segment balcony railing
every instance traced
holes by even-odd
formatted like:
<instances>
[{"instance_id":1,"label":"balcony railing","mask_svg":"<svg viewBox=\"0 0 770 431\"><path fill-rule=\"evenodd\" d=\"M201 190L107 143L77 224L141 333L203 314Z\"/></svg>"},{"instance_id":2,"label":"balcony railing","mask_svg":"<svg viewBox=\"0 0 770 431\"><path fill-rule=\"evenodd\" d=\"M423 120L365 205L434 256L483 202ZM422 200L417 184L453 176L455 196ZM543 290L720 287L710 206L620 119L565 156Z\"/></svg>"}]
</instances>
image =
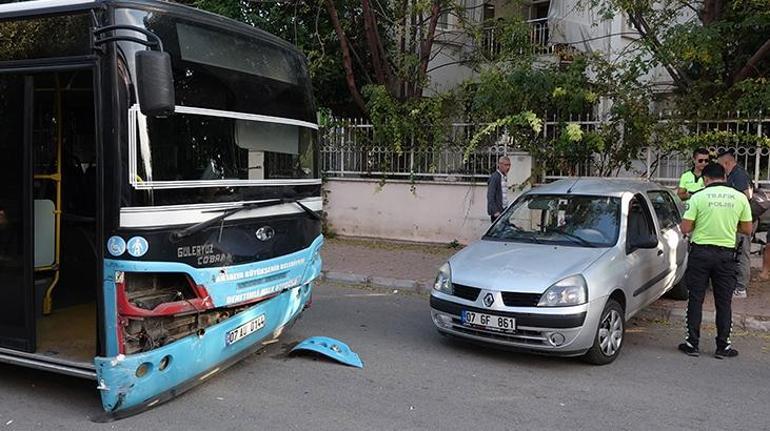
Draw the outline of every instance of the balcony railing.
<instances>
[{"instance_id":1,"label":"balcony railing","mask_svg":"<svg viewBox=\"0 0 770 431\"><path fill-rule=\"evenodd\" d=\"M529 25L529 40L532 54L545 54L552 53L553 49L549 42L548 18L542 18L526 21ZM485 29L482 43L482 47L485 53L491 58L499 56L501 49L501 33L499 28L492 27Z\"/></svg>"}]
</instances>

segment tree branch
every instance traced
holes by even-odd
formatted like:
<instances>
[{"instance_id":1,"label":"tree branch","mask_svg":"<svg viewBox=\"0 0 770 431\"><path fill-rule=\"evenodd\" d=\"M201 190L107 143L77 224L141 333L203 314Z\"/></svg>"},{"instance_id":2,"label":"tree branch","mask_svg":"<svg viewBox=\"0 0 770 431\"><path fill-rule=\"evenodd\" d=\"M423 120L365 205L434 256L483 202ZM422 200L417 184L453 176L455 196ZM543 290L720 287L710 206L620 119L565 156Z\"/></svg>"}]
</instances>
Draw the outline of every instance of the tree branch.
<instances>
[{"instance_id":1,"label":"tree branch","mask_svg":"<svg viewBox=\"0 0 770 431\"><path fill-rule=\"evenodd\" d=\"M420 44L420 64L419 73L415 82L415 89L413 95L417 97L421 96L421 92L417 95L418 82L424 82L427 76L427 70L436 30L437 23L441 13L441 5L439 0L434 0L431 7L431 17L428 26L428 30Z\"/></svg>"},{"instance_id":2,"label":"tree branch","mask_svg":"<svg viewBox=\"0 0 770 431\"><path fill-rule=\"evenodd\" d=\"M365 103L356 85L350 52L349 43L343 29L335 6L333 0L324 0L328 12L333 26L340 42L340 46L343 58L343 66L345 70L346 81L348 89L355 103L363 112L367 111Z\"/></svg>"},{"instance_id":3,"label":"tree branch","mask_svg":"<svg viewBox=\"0 0 770 431\"><path fill-rule=\"evenodd\" d=\"M701 11L692 4L689 2L685 0L678 0L678 2L681 6L690 10L697 16Z\"/></svg>"},{"instance_id":4,"label":"tree branch","mask_svg":"<svg viewBox=\"0 0 770 431\"><path fill-rule=\"evenodd\" d=\"M473 60L469 59L463 59L459 60L445 63L428 69L428 73L442 68L447 66L458 65L463 65L467 64L472 63Z\"/></svg>"},{"instance_id":5,"label":"tree branch","mask_svg":"<svg viewBox=\"0 0 770 431\"><path fill-rule=\"evenodd\" d=\"M628 11L629 19L642 37L649 43L649 47L653 52L655 56L662 64L678 87L682 89L689 87L689 81L682 71L679 70L670 60L667 55L663 52L663 48L660 42L653 33L640 11Z\"/></svg>"},{"instance_id":6,"label":"tree branch","mask_svg":"<svg viewBox=\"0 0 770 431\"><path fill-rule=\"evenodd\" d=\"M733 82L736 83L748 78L755 72L760 72L756 66L763 60L770 57L770 39L768 39L755 53L738 72L733 76Z\"/></svg>"}]
</instances>

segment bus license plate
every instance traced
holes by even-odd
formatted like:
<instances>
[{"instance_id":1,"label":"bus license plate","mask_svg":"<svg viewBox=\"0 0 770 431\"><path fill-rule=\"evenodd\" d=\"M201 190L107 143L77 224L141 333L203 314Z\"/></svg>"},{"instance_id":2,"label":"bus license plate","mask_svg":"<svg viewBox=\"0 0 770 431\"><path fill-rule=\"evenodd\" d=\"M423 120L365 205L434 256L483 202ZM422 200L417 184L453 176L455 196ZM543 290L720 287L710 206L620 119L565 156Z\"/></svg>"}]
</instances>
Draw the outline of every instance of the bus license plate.
<instances>
[{"instance_id":1,"label":"bus license plate","mask_svg":"<svg viewBox=\"0 0 770 431\"><path fill-rule=\"evenodd\" d=\"M462 312L462 323L467 326L480 326L489 329L506 332L514 332L516 327L515 324L515 318L509 317L485 314L466 310Z\"/></svg>"},{"instance_id":2,"label":"bus license plate","mask_svg":"<svg viewBox=\"0 0 770 431\"><path fill-rule=\"evenodd\" d=\"M246 323L231 331L227 332L226 337L226 345L231 345L236 342L242 339L252 333L264 327L265 323L265 315L263 314L256 318Z\"/></svg>"}]
</instances>

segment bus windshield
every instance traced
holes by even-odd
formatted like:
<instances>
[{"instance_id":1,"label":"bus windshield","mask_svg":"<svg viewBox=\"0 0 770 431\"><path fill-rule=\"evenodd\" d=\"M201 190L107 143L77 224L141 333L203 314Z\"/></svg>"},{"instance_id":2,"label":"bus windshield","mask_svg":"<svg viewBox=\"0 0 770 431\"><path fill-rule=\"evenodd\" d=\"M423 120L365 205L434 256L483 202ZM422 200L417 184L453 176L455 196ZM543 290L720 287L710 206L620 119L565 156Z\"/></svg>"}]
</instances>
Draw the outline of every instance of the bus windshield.
<instances>
[{"instance_id":1,"label":"bus windshield","mask_svg":"<svg viewBox=\"0 0 770 431\"><path fill-rule=\"evenodd\" d=\"M168 118L146 118L140 114L133 96L129 113L129 123L136 133L130 133L128 145L128 165L129 182L134 189L262 186L280 184L316 184L318 177L315 108L305 62L298 53L272 38L227 31L171 15L132 9L116 9L116 23L146 28L161 38L165 51L171 54L177 106L176 113ZM145 47L131 42L120 42L119 57L125 64L134 83L133 53ZM215 196L208 194L206 201L217 200Z\"/></svg>"}]
</instances>

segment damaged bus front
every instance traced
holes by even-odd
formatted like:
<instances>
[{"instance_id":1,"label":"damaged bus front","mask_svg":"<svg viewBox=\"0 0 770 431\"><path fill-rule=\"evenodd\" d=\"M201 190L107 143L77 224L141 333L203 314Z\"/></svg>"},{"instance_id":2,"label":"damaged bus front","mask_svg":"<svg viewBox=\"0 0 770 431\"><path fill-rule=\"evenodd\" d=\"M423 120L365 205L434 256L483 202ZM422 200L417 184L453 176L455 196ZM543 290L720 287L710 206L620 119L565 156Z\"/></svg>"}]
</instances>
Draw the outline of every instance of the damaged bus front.
<instances>
[{"instance_id":1,"label":"damaged bus front","mask_svg":"<svg viewBox=\"0 0 770 431\"><path fill-rule=\"evenodd\" d=\"M153 406L210 377L238 359L275 340L303 312L321 268L321 183L319 178L316 117L306 65L301 54L282 40L243 24L178 5L154 1L44 0L0 6L0 30L3 40L0 72L1 147L9 154L0 200L0 275L10 294L0 313L0 350L0 360L97 379L105 411L118 416ZM62 325L78 327L61 332Z\"/></svg>"}]
</instances>

